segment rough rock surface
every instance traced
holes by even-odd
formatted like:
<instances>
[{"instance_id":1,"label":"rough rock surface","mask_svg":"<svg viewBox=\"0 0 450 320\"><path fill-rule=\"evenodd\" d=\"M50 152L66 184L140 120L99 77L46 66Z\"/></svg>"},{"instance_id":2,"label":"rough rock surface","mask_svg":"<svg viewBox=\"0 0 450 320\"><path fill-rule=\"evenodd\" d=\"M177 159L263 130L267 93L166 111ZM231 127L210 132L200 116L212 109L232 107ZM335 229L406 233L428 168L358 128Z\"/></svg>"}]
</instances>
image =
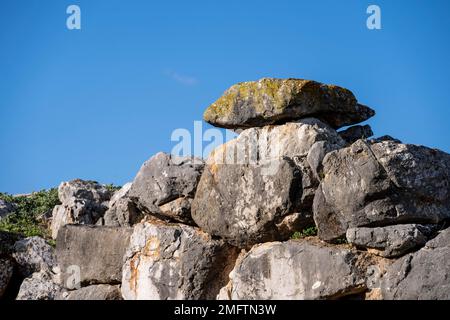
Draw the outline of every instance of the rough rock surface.
<instances>
[{"instance_id":1,"label":"rough rock surface","mask_svg":"<svg viewBox=\"0 0 450 320\"><path fill-rule=\"evenodd\" d=\"M8 259L0 258L0 299L1 299L7 288L13 275L13 263Z\"/></svg>"},{"instance_id":2,"label":"rough rock surface","mask_svg":"<svg viewBox=\"0 0 450 320\"><path fill-rule=\"evenodd\" d=\"M104 225L109 226L131 226L140 221L143 217L141 213L137 208L133 201L128 197L129 190L131 189L132 183L127 183L118 191L113 195L109 203L108 208L104 216Z\"/></svg>"},{"instance_id":3,"label":"rough rock surface","mask_svg":"<svg viewBox=\"0 0 450 320\"><path fill-rule=\"evenodd\" d=\"M344 146L345 142L337 135L336 131L318 120L311 118L279 126L271 126L245 130L235 139L215 149L210 155L199 183L192 207L192 216L197 225L210 234L222 237L232 244L243 247L259 242L286 239L291 235L280 231L276 225L289 216L295 214L299 219L287 219L299 228L312 224L311 211L314 194L318 184L315 176L319 170L321 160L327 151Z\"/></svg>"},{"instance_id":4,"label":"rough rock surface","mask_svg":"<svg viewBox=\"0 0 450 320\"><path fill-rule=\"evenodd\" d=\"M79 284L83 285L96 284L117 284L121 282L122 274L123 256L127 248L132 229L130 228L105 227L76 225L67 225L62 227L56 240L56 252L57 262L61 272L61 280L63 285L71 290L76 283L72 283L70 278L73 274L73 266L78 266L80 275Z\"/></svg>"},{"instance_id":5,"label":"rough rock surface","mask_svg":"<svg viewBox=\"0 0 450 320\"><path fill-rule=\"evenodd\" d=\"M345 130L339 132L339 134L343 139L349 143L353 143L358 140L361 139L366 139L372 136L373 136L373 132L370 126L371 125L357 125L348 128Z\"/></svg>"},{"instance_id":6,"label":"rough rock surface","mask_svg":"<svg viewBox=\"0 0 450 320\"><path fill-rule=\"evenodd\" d=\"M186 210L190 212L190 207L185 210L180 210L181 216L174 216L174 211L160 210L159 207L178 199L193 199L204 165L201 159L189 157L179 157L170 155L160 152L144 163L134 180L131 188L129 192L129 197L137 204L138 208L146 213L167 217L178 221L191 223L190 214L186 214Z\"/></svg>"},{"instance_id":7,"label":"rough rock surface","mask_svg":"<svg viewBox=\"0 0 450 320\"><path fill-rule=\"evenodd\" d=\"M14 245L14 251L12 255L19 267L19 270L23 277L27 277L36 272L45 271L51 271L56 264L56 261L53 248L42 238L35 236L17 241Z\"/></svg>"},{"instance_id":8,"label":"rough rock surface","mask_svg":"<svg viewBox=\"0 0 450 320\"><path fill-rule=\"evenodd\" d=\"M425 247L396 261L383 277L381 289L382 293L384 299L407 300L450 300L450 229L446 229L435 238L427 243Z\"/></svg>"},{"instance_id":9,"label":"rough rock surface","mask_svg":"<svg viewBox=\"0 0 450 320\"><path fill-rule=\"evenodd\" d=\"M314 200L314 218L319 231L319 237L324 240L331 241L344 236L348 228L355 227L377 227L395 224L417 223L422 224L439 222L450 217L450 155L438 150L421 146L401 144L391 140L374 143L359 140L349 147L328 153L323 160L323 178Z\"/></svg>"},{"instance_id":10,"label":"rough rock surface","mask_svg":"<svg viewBox=\"0 0 450 320\"><path fill-rule=\"evenodd\" d=\"M366 120L376 114L373 110L358 103L351 91L337 86L322 84L311 80L295 79L281 79L265 78L258 81L241 83L234 85L225 92L218 100L208 107L203 116L204 120L215 126L233 129L240 128L258 127L273 124L277 124L312 116L323 120L335 128L353 124Z\"/></svg>"},{"instance_id":11,"label":"rough rock surface","mask_svg":"<svg viewBox=\"0 0 450 320\"><path fill-rule=\"evenodd\" d=\"M219 165L205 169L199 187L198 192L193 204L193 219L202 229L213 235L222 237L228 242L239 247L245 247L256 243L289 237L289 234L284 234L275 226L287 216L296 213L300 206L297 200L301 195L301 176L299 171L293 163L287 160L275 160L261 165ZM263 172L268 166L275 168L274 175L267 175ZM301 216L299 220L305 220L309 222L307 218Z\"/></svg>"},{"instance_id":12,"label":"rough rock surface","mask_svg":"<svg viewBox=\"0 0 450 320\"><path fill-rule=\"evenodd\" d=\"M58 300L122 300L122 297L119 285L113 285L115 286L101 284L99 285L93 285L81 288L77 290L66 292L60 297L58 297Z\"/></svg>"},{"instance_id":13,"label":"rough rock surface","mask_svg":"<svg viewBox=\"0 0 450 320\"><path fill-rule=\"evenodd\" d=\"M365 283L365 269L359 267L357 262L358 258L356 253L352 250L335 247L327 247L302 241L289 241L283 243L277 242L267 243L254 246L250 251L239 257L238 261L230 276L230 282L221 291L218 298L236 300L253 299L325 299L338 298L363 292L366 288Z\"/></svg>"},{"instance_id":14,"label":"rough rock surface","mask_svg":"<svg viewBox=\"0 0 450 320\"><path fill-rule=\"evenodd\" d=\"M423 246L427 242L427 238L430 233L432 228L420 225L410 224L372 228L361 227L348 229L346 235L347 241L359 247L372 249L371 252L378 255L391 258L400 256L417 247Z\"/></svg>"},{"instance_id":15,"label":"rough rock surface","mask_svg":"<svg viewBox=\"0 0 450 320\"><path fill-rule=\"evenodd\" d=\"M55 283L53 275L47 271L42 270L42 271L33 273L32 275L24 279L22 283L18 294L16 300L55 300L58 295L60 295L63 290L62 287Z\"/></svg>"},{"instance_id":16,"label":"rough rock surface","mask_svg":"<svg viewBox=\"0 0 450 320\"><path fill-rule=\"evenodd\" d=\"M183 223L191 225L194 224L191 215L191 209L193 198L189 197L181 197L162 205L158 207L162 215L171 219L174 221Z\"/></svg>"},{"instance_id":17,"label":"rough rock surface","mask_svg":"<svg viewBox=\"0 0 450 320\"><path fill-rule=\"evenodd\" d=\"M109 200L111 196L111 192L104 186L94 181L88 181L77 179L70 181L61 183L58 189L58 196L61 202L64 203L70 202L73 198L86 200L93 201L99 203Z\"/></svg>"},{"instance_id":18,"label":"rough rock surface","mask_svg":"<svg viewBox=\"0 0 450 320\"><path fill-rule=\"evenodd\" d=\"M211 236L195 228L181 224L168 224L161 221L153 220L135 225L128 249L125 256L125 263L123 268L122 293L124 299L134 300L201 299L212 299L217 295L233 265L238 253L237 249L230 246L221 240L213 240Z\"/></svg>"},{"instance_id":19,"label":"rough rock surface","mask_svg":"<svg viewBox=\"0 0 450 320\"><path fill-rule=\"evenodd\" d=\"M53 211L53 215L51 227L52 237L56 239L58 231L63 225L70 224L96 224L99 219L103 216L107 208L108 201L110 200L111 192L104 186L92 181L85 181L77 179L69 182L65 182L61 183L58 189L58 196L62 204L55 207Z\"/></svg>"},{"instance_id":20,"label":"rough rock surface","mask_svg":"<svg viewBox=\"0 0 450 320\"><path fill-rule=\"evenodd\" d=\"M12 204L1 199L0 200L0 221L3 217L4 218L10 214L15 210L15 206Z\"/></svg>"}]
</instances>

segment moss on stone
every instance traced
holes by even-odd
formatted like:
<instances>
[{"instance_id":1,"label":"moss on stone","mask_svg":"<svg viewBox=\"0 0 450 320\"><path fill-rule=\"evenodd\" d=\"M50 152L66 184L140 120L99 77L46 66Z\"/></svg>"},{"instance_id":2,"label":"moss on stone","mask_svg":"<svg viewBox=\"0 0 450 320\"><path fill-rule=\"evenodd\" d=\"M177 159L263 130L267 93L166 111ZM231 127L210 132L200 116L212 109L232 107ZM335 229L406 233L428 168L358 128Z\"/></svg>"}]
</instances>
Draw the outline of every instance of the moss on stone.
<instances>
[{"instance_id":1,"label":"moss on stone","mask_svg":"<svg viewBox=\"0 0 450 320\"><path fill-rule=\"evenodd\" d=\"M345 113L349 119L356 110L356 100L351 91L334 85L325 85L312 80L296 79L292 78L286 79L264 78L256 81L238 83L232 86L216 101L208 107L204 114L204 120L215 125L226 127L234 127L254 125L255 123L267 125L283 119L292 119L319 113L332 113L330 117L337 113L341 114L340 116L345 118ZM346 121L336 120L331 117L332 122L336 122L338 128L342 123L353 122L353 119ZM361 115L361 121L368 117Z\"/></svg>"}]
</instances>

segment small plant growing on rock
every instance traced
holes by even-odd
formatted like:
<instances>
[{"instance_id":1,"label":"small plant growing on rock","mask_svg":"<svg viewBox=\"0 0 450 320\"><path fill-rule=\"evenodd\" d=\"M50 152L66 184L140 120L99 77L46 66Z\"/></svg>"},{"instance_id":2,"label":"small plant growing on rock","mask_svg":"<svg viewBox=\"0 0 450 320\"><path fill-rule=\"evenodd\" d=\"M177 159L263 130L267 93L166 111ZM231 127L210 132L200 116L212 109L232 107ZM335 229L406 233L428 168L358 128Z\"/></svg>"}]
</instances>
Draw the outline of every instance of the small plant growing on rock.
<instances>
[{"instance_id":1,"label":"small plant growing on rock","mask_svg":"<svg viewBox=\"0 0 450 320\"><path fill-rule=\"evenodd\" d=\"M121 189L123 187L115 185L111 183L109 184L104 185L107 190L112 194Z\"/></svg>"},{"instance_id":2,"label":"small plant growing on rock","mask_svg":"<svg viewBox=\"0 0 450 320\"><path fill-rule=\"evenodd\" d=\"M316 236L317 234L317 228L316 226L312 226L306 228L301 231L296 231L291 237L291 239L299 239L312 236Z\"/></svg>"}]
</instances>

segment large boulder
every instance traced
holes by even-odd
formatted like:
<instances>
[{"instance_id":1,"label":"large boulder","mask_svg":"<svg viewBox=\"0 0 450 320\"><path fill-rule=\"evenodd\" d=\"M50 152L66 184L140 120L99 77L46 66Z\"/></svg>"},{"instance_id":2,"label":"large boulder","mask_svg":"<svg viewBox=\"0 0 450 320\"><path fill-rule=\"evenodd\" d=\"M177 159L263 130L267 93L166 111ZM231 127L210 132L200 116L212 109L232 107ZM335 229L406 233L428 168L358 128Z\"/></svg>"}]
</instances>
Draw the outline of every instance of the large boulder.
<instances>
[{"instance_id":1,"label":"large boulder","mask_svg":"<svg viewBox=\"0 0 450 320\"><path fill-rule=\"evenodd\" d=\"M425 226L413 224L399 224L401 225L396 225L374 228L361 227L353 228L349 228L346 233L346 237L348 242L360 248L367 248L372 253L389 258L397 257L403 255L416 248L424 245L427 241L428 236L432 233L433 229L434 228Z\"/></svg>"},{"instance_id":2,"label":"large boulder","mask_svg":"<svg viewBox=\"0 0 450 320\"><path fill-rule=\"evenodd\" d=\"M93 285L81 288L80 289L67 292L64 292L57 300L122 300L122 297L119 285L109 285L101 284L99 285Z\"/></svg>"},{"instance_id":3,"label":"large boulder","mask_svg":"<svg viewBox=\"0 0 450 320\"><path fill-rule=\"evenodd\" d=\"M256 81L239 83L231 87L215 102L206 109L203 117L205 121L215 126L233 129L240 128L258 127L290 121L313 116L323 120L335 128L353 124L366 120L376 114L373 110L358 103L351 91L337 86L322 84L311 80L295 79L281 79L266 78Z\"/></svg>"},{"instance_id":4,"label":"large boulder","mask_svg":"<svg viewBox=\"0 0 450 320\"><path fill-rule=\"evenodd\" d=\"M125 256L125 263L123 268L122 289L122 294L125 300L213 299L225 283L227 275L231 270L238 253L237 249L228 245L222 240L217 240L196 228L181 224L170 224L157 220L149 220L135 225L128 249Z\"/></svg>"},{"instance_id":5,"label":"large boulder","mask_svg":"<svg viewBox=\"0 0 450 320\"><path fill-rule=\"evenodd\" d=\"M230 282L221 290L218 299L245 300L314 299L334 299L361 293L366 290L365 277L366 270L358 262L358 254L350 249L338 247L329 247L316 243L310 243L306 240L302 241L291 241L282 243L278 242L267 243L254 246L250 251L240 256L236 265L230 275Z\"/></svg>"},{"instance_id":6,"label":"large boulder","mask_svg":"<svg viewBox=\"0 0 450 320\"><path fill-rule=\"evenodd\" d=\"M79 179L77 179L67 182L63 182L59 185L58 190L58 195L59 199L62 203L66 203L70 202L73 198L77 199L81 199L98 203L101 203L110 199L111 195L111 191L104 186L94 181L87 181Z\"/></svg>"},{"instance_id":7,"label":"large boulder","mask_svg":"<svg viewBox=\"0 0 450 320\"><path fill-rule=\"evenodd\" d=\"M109 226L131 226L138 222L142 219L142 214L137 208L133 201L127 196L131 188L132 183L127 183L111 197L107 210L104 216L104 225Z\"/></svg>"},{"instance_id":8,"label":"large boulder","mask_svg":"<svg viewBox=\"0 0 450 320\"><path fill-rule=\"evenodd\" d=\"M197 225L207 232L225 239L233 245L244 247L260 242L288 239L292 230L299 229L312 224L312 204L315 191L319 183L317 177L321 169L321 161L327 152L344 146L345 142L337 135L336 131L317 119L310 118L279 126L245 129L238 137L215 149L208 157L192 206L192 216ZM276 226L281 225L288 226L283 221L289 221L291 227L281 229Z\"/></svg>"},{"instance_id":9,"label":"large boulder","mask_svg":"<svg viewBox=\"0 0 450 320\"><path fill-rule=\"evenodd\" d=\"M359 140L349 147L328 153L323 160L323 178L314 199L314 219L318 227L318 234L321 239L328 241L332 241L344 236L348 228L357 227L379 227L401 223L436 224L450 217L450 155L438 150L420 146L399 143L393 140L388 140L375 143Z\"/></svg>"},{"instance_id":10,"label":"large boulder","mask_svg":"<svg viewBox=\"0 0 450 320\"><path fill-rule=\"evenodd\" d=\"M0 299L1 299L7 288L10 282L13 275L13 264L11 260L3 258L0 258Z\"/></svg>"},{"instance_id":11,"label":"large boulder","mask_svg":"<svg viewBox=\"0 0 450 320\"><path fill-rule=\"evenodd\" d=\"M301 175L295 164L287 160L274 160L268 163L244 166L238 165L219 165L205 169L199 186L198 193L193 204L193 219L204 230L213 235L222 237L228 242L239 247L245 247L256 243L289 237L289 233L284 233L276 227L287 217L296 214L300 207L299 202L301 194ZM277 166L274 176L263 174L268 166L272 167ZM304 220L309 222L308 217L298 215L299 219L292 221L301 225Z\"/></svg>"},{"instance_id":12,"label":"large boulder","mask_svg":"<svg viewBox=\"0 0 450 320\"><path fill-rule=\"evenodd\" d=\"M15 205L6 201L2 199L0 199L0 220L3 218L7 217L9 215L14 212L15 209Z\"/></svg>"},{"instance_id":13,"label":"large boulder","mask_svg":"<svg viewBox=\"0 0 450 320\"><path fill-rule=\"evenodd\" d=\"M190 200L194 197L196 190L204 165L201 159L190 157L179 157L160 152L144 163L134 180L128 195L137 205L139 209L146 213L158 216L164 216L173 220L185 223L192 223L190 215ZM168 210L166 205L176 200L178 205L186 206L177 211L173 210ZM184 198L189 201L183 201ZM163 207L161 211L160 207Z\"/></svg>"},{"instance_id":14,"label":"large boulder","mask_svg":"<svg viewBox=\"0 0 450 320\"><path fill-rule=\"evenodd\" d=\"M18 266L18 268L22 276L27 277L34 273L42 271L51 271L56 265L56 260L53 247L52 247L42 238L35 236L17 241L14 245L13 253L12 255Z\"/></svg>"},{"instance_id":15,"label":"large boulder","mask_svg":"<svg viewBox=\"0 0 450 320\"><path fill-rule=\"evenodd\" d=\"M430 241L419 251L408 255L398 260L391 266L383 277L381 288L382 295L384 299L404 300L450 300L450 229L446 229L434 239Z\"/></svg>"},{"instance_id":16,"label":"large boulder","mask_svg":"<svg viewBox=\"0 0 450 320\"><path fill-rule=\"evenodd\" d=\"M57 262L60 269L61 275L60 281L66 288L71 289L81 286L93 284L119 284L122 277L122 273L123 257L127 247L132 230L131 228L81 225L65 225L60 231L56 240L56 252ZM79 279L73 279L78 273Z\"/></svg>"},{"instance_id":17,"label":"large boulder","mask_svg":"<svg viewBox=\"0 0 450 320\"><path fill-rule=\"evenodd\" d=\"M52 235L53 239L56 239L59 229L66 224L96 224L99 219L102 218L107 208L108 202L111 197L111 192L105 186L93 181L85 181L77 179L69 182L65 182L61 183L58 189L58 196L62 204L56 206L53 210L53 214L51 226Z\"/></svg>"},{"instance_id":18,"label":"large boulder","mask_svg":"<svg viewBox=\"0 0 450 320\"><path fill-rule=\"evenodd\" d=\"M34 273L30 276L24 279L22 283L18 294L15 300L55 300L64 290L60 285L55 282L55 275L47 271L42 270Z\"/></svg>"},{"instance_id":19,"label":"large boulder","mask_svg":"<svg viewBox=\"0 0 450 320\"><path fill-rule=\"evenodd\" d=\"M57 282L57 276L56 259L53 247L51 246L42 238L35 236L19 240L15 243L12 251L12 255L17 265L20 277L24 278L17 296L16 300L54 300L56 296L63 290Z\"/></svg>"}]
</instances>

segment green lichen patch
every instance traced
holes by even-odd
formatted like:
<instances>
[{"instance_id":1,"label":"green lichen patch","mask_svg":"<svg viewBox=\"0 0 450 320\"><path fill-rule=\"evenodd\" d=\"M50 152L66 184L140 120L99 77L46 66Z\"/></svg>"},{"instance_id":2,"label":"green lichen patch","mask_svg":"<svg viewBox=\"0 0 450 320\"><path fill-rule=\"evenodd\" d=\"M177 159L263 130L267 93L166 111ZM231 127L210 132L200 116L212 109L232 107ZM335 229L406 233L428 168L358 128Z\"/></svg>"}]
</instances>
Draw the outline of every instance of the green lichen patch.
<instances>
[{"instance_id":1,"label":"green lichen patch","mask_svg":"<svg viewBox=\"0 0 450 320\"><path fill-rule=\"evenodd\" d=\"M309 116L323 117L331 126L336 127L362 121L373 115L358 107L356 99L350 90L333 85L326 85L312 80L264 78L258 81L244 82L233 85L216 101L207 108L204 114L204 120L214 125L227 128L240 128L269 125L281 121L290 121Z\"/></svg>"}]
</instances>

